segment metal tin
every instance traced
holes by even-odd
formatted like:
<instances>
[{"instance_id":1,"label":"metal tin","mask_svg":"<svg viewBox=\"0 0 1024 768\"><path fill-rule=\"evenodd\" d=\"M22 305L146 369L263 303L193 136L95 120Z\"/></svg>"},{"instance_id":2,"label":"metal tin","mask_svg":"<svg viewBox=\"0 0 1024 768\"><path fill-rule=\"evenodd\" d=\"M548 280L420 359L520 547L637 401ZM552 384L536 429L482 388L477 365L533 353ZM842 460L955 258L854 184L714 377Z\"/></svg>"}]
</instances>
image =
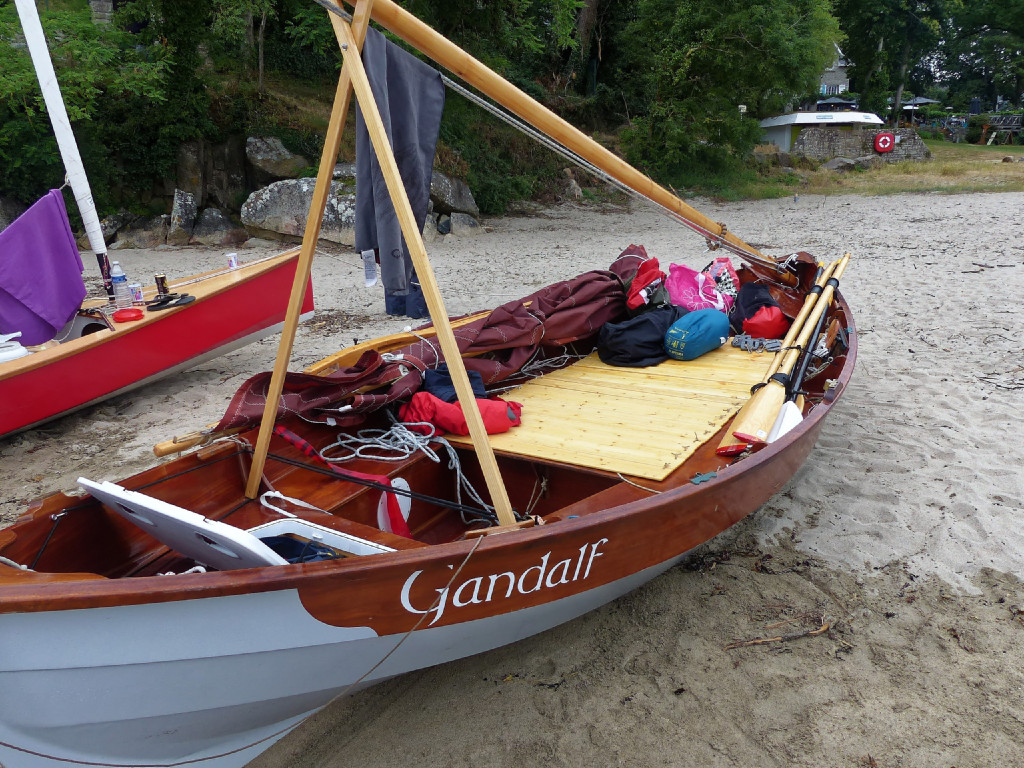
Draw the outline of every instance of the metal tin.
<instances>
[{"instance_id":1,"label":"metal tin","mask_svg":"<svg viewBox=\"0 0 1024 768\"><path fill-rule=\"evenodd\" d=\"M138 304L140 305L144 303L143 294L143 289L141 283L133 283L128 286L133 298L133 304Z\"/></svg>"},{"instance_id":2,"label":"metal tin","mask_svg":"<svg viewBox=\"0 0 1024 768\"><path fill-rule=\"evenodd\" d=\"M226 255L229 270L230 269L234 269L238 267L238 262L237 253L232 252L227 254Z\"/></svg>"},{"instance_id":3,"label":"metal tin","mask_svg":"<svg viewBox=\"0 0 1024 768\"><path fill-rule=\"evenodd\" d=\"M168 287L167 279L165 274L156 274L154 277L157 293L159 295L165 295L169 292Z\"/></svg>"}]
</instances>

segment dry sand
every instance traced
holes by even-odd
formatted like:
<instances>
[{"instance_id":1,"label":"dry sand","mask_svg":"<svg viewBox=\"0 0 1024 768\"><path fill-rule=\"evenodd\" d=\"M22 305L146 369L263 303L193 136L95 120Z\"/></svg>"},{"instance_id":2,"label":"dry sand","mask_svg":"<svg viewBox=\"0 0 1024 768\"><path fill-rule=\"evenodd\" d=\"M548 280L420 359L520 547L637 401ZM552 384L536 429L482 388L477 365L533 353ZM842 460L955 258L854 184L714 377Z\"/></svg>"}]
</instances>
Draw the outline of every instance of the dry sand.
<instances>
[{"instance_id":1,"label":"dry sand","mask_svg":"<svg viewBox=\"0 0 1024 768\"><path fill-rule=\"evenodd\" d=\"M809 460L782 494L648 586L585 617L513 646L390 681L329 707L252 763L253 768L432 765L479 766L955 766L1024 765L1024 525L1024 447L1014 426L1024 400L1021 299L1024 294L1024 193L787 199L737 204L695 203L703 212L771 255L804 249L822 258L854 254L840 289L851 301L861 337L857 372ZM267 340L152 386L0 442L0 517L9 523L27 501L46 491L72 489L78 475L115 479L152 465L151 444L215 421L243 379L272 365L276 343ZM710 260L701 240L647 207L597 209L566 206L485 222L491 231L474 238L449 238L428 245L450 314L481 309L591 268L603 268L630 242L640 243L662 261L702 267ZM383 316L381 288L364 289L356 258L337 249L317 259L313 281L320 311L298 336L293 368L304 366L349 343L403 328L405 322ZM164 271L173 277L222 263L224 251L171 249L117 254L133 279ZM732 648L729 643L782 636L780 640ZM239 250L244 261L261 253L252 248Z\"/></svg>"}]
</instances>

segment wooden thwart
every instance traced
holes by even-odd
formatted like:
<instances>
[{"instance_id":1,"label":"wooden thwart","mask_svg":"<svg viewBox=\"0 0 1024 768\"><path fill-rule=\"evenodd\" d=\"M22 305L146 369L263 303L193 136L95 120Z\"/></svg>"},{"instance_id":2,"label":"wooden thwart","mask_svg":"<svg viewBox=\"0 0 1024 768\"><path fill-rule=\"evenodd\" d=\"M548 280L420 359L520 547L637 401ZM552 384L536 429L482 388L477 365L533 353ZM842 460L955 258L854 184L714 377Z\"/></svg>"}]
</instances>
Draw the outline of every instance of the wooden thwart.
<instances>
[{"instance_id":1,"label":"wooden thwart","mask_svg":"<svg viewBox=\"0 0 1024 768\"><path fill-rule=\"evenodd\" d=\"M550 373L506 394L506 398L523 404L522 425L504 434L491 435L491 445L497 452L568 463L658 481L663 480L726 423L749 397L750 386L761 381L774 355L748 353L727 345L690 362L670 360L650 369L607 366L594 355L561 371ZM451 437L452 442L469 443L467 438Z\"/></svg>"}]
</instances>

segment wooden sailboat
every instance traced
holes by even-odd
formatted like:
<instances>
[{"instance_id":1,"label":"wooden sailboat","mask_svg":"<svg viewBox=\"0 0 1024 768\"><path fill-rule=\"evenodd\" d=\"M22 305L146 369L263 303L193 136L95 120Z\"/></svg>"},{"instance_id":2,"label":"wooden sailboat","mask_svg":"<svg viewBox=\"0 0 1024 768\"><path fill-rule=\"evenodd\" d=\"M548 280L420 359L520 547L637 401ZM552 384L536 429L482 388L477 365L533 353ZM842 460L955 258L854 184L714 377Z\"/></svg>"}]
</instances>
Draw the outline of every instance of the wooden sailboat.
<instances>
[{"instance_id":1,"label":"wooden sailboat","mask_svg":"<svg viewBox=\"0 0 1024 768\"><path fill-rule=\"evenodd\" d=\"M346 350L324 361L298 384L319 397L318 382L343 388L313 419L277 413L278 402L290 403L286 371L320 219L310 215L276 368L260 385L267 416L193 452L116 483L82 478L86 497L52 496L31 505L14 525L0 532L0 764L22 768L80 765L153 766L182 765L241 766L331 699L392 676L514 642L583 614L641 585L676 564L692 549L742 519L781 489L803 463L852 374L858 346L851 311L833 281L813 294L814 311L801 313L818 268L806 253L776 265L566 125L388 0L358 0L350 23L326 0L345 59L313 204L322 209L352 87L360 101L431 311L434 327ZM774 442L755 445L737 458L718 456L716 448L773 359L725 346L696 360L633 370L604 365L592 355L597 317L620 317L626 300L619 277L636 257L626 253L606 271L592 272L465 321L456 342L373 105L358 53L370 17L616 178L665 204L706 236L743 254L751 263L739 270L739 280L767 282L788 314L814 326L822 315L842 328L845 339L803 379L803 420ZM372 404L444 357L471 433L446 444L432 438L401 457L349 449L347 460L335 459L339 434L347 440L370 428L389 433L404 428ZM517 359L517 353L491 343L487 332L509 315L544 323L545 335L526 326L532 374L506 397L524 403L522 426L488 438L464 366ZM600 294L580 314L577 290Z\"/></svg>"},{"instance_id":2,"label":"wooden sailboat","mask_svg":"<svg viewBox=\"0 0 1024 768\"><path fill-rule=\"evenodd\" d=\"M243 265L239 268L171 279L168 291L195 297L187 303L156 311L143 311L142 320L121 323L111 319L114 307L106 298L86 301L46 348L29 354L18 345L14 354L0 354L0 437L39 424L200 363L282 329L289 284L294 275L299 249ZM106 247L88 182L61 95L34 2L17 0L18 10L71 186L108 291L112 296ZM307 317L313 311L312 291L307 287L300 312ZM157 296L156 286L144 289L143 298L152 302Z\"/></svg>"}]
</instances>

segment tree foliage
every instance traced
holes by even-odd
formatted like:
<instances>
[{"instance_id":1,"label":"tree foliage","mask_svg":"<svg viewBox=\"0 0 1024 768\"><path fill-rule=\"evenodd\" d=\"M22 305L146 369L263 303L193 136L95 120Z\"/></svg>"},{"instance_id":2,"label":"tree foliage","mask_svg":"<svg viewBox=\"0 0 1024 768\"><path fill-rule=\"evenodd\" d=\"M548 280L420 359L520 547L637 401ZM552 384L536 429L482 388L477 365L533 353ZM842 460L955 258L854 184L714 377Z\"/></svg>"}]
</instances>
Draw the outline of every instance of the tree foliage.
<instances>
[{"instance_id":1,"label":"tree foliage","mask_svg":"<svg viewBox=\"0 0 1024 768\"><path fill-rule=\"evenodd\" d=\"M697 162L720 164L733 155L746 153L761 136L756 118L779 110L795 96L814 91L820 74L832 60L840 30L825 0L635 0L636 16L623 32L619 47L625 52L619 74L623 90L636 116L625 140L633 159L669 174L678 173Z\"/></svg>"},{"instance_id":2,"label":"tree foliage","mask_svg":"<svg viewBox=\"0 0 1024 768\"><path fill-rule=\"evenodd\" d=\"M133 169L126 168L106 140L113 133L143 128L133 116L141 109L166 106L166 85L171 64L165 50L139 47L131 36L115 28L94 26L88 15L64 12L41 13L44 30L68 115L79 141L97 201L108 197L110 189L133 177ZM30 56L25 48L16 9L12 6L0 7L0 168L0 193L31 201L50 188L62 184L63 168Z\"/></svg>"},{"instance_id":3,"label":"tree foliage","mask_svg":"<svg viewBox=\"0 0 1024 768\"><path fill-rule=\"evenodd\" d=\"M817 78L832 59L840 30L826 0L402 0L411 12L553 109L584 126L622 134L629 157L670 180L695 169L727 163L746 153L761 135L756 118L779 111L799 96L816 90ZM312 133L312 127L295 124L262 88L264 67L275 83L309 82L320 88L335 78L341 57L326 12L310 0L124 0L111 27L94 27L83 2L76 13L43 14L48 38L54 48L58 73L99 200L113 205L172 175L177 149L183 141L255 130L272 130L277 118L283 133ZM533 151L478 109L453 107L446 110L441 139L445 162L471 176L489 211L498 210L513 197L533 192L565 162ZM0 102L5 118L0 124L0 193L26 197L45 185L36 166L46 157L51 179L60 166L39 111L34 79L25 54L9 44L0 46ZM0 37L10 41L18 36L12 7L0 1ZM911 0L865 0L874 3L897 3Z\"/></svg>"}]
</instances>

